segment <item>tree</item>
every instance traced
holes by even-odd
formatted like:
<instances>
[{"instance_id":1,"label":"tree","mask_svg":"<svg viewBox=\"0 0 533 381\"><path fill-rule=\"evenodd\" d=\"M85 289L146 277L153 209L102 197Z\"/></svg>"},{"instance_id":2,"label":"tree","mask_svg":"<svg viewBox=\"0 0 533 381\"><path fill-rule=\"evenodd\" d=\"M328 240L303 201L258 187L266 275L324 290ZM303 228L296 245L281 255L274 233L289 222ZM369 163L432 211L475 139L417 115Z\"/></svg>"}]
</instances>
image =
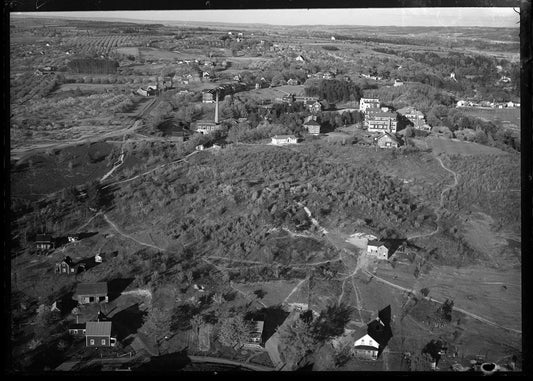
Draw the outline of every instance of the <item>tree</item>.
<instances>
[{"instance_id":1,"label":"tree","mask_svg":"<svg viewBox=\"0 0 533 381\"><path fill-rule=\"evenodd\" d=\"M51 327L61 319L57 311L51 311L51 309L43 304L37 310L37 316L35 320L34 330L35 334L38 339L43 339L51 333Z\"/></svg>"},{"instance_id":2,"label":"tree","mask_svg":"<svg viewBox=\"0 0 533 381\"><path fill-rule=\"evenodd\" d=\"M143 325L140 329L140 331L150 336L154 337L155 341L159 344L159 340L169 333L171 328L171 316L169 311L161 308L154 307L150 309L150 310L146 316L145 316Z\"/></svg>"},{"instance_id":3,"label":"tree","mask_svg":"<svg viewBox=\"0 0 533 381\"><path fill-rule=\"evenodd\" d=\"M204 323L204 319L201 315L197 314L199 315L194 315L190 321L191 326L193 330L197 335L199 331L199 330Z\"/></svg>"},{"instance_id":4,"label":"tree","mask_svg":"<svg viewBox=\"0 0 533 381\"><path fill-rule=\"evenodd\" d=\"M313 326L313 331L319 340L324 340L343 334L345 326L348 322L350 320L351 308L343 304L326 307L326 309L322 311Z\"/></svg>"},{"instance_id":5,"label":"tree","mask_svg":"<svg viewBox=\"0 0 533 381\"><path fill-rule=\"evenodd\" d=\"M296 318L293 322L282 325L279 329L281 352L287 364L295 365L304 357L309 354L314 352L318 344L316 337L313 332L312 326L312 322L307 322L300 318Z\"/></svg>"},{"instance_id":6,"label":"tree","mask_svg":"<svg viewBox=\"0 0 533 381\"><path fill-rule=\"evenodd\" d=\"M253 327L250 321L245 321L242 315L236 315L227 319L223 319L220 325L217 337L220 342L221 343L226 346L233 346L238 345L246 341L252 332Z\"/></svg>"}]
</instances>

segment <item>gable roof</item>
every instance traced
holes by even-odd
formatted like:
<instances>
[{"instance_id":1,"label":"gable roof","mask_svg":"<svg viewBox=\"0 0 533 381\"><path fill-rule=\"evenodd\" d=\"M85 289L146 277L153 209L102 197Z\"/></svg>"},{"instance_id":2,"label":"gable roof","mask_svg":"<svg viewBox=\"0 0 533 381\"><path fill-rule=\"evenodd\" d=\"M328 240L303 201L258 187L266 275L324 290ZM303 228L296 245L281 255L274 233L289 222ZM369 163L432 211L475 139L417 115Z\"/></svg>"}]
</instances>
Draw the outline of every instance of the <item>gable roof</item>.
<instances>
[{"instance_id":1,"label":"gable roof","mask_svg":"<svg viewBox=\"0 0 533 381\"><path fill-rule=\"evenodd\" d=\"M110 336L111 332L112 322L108 321L101 321L97 322L87 322L86 325L86 336Z\"/></svg>"},{"instance_id":2,"label":"gable roof","mask_svg":"<svg viewBox=\"0 0 533 381\"><path fill-rule=\"evenodd\" d=\"M275 136L271 138L276 139L283 139L292 138L294 139L297 138L293 135L275 135Z\"/></svg>"},{"instance_id":3,"label":"gable roof","mask_svg":"<svg viewBox=\"0 0 533 381\"><path fill-rule=\"evenodd\" d=\"M105 282L99 282L97 283L81 283L77 285L76 291L76 295L107 295L108 291L107 283Z\"/></svg>"},{"instance_id":4,"label":"gable roof","mask_svg":"<svg viewBox=\"0 0 533 381\"><path fill-rule=\"evenodd\" d=\"M398 139L393 135L388 132L385 132L383 135L378 138L378 140L379 140L387 136L388 137L395 142L398 142Z\"/></svg>"},{"instance_id":5,"label":"gable roof","mask_svg":"<svg viewBox=\"0 0 533 381\"><path fill-rule=\"evenodd\" d=\"M49 234L37 234L35 240L35 242L51 242L52 240L52 236Z\"/></svg>"},{"instance_id":6,"label":"gable roof","mask_svg":"<svg viewBox=\"0 0 533 381\"><path fill-rule=\"evenodd\" d=\"M377 240L369 240L367 245L370 246L380 247L381 246L385 246L383 241Z\"/></svg>"}]
</instances>

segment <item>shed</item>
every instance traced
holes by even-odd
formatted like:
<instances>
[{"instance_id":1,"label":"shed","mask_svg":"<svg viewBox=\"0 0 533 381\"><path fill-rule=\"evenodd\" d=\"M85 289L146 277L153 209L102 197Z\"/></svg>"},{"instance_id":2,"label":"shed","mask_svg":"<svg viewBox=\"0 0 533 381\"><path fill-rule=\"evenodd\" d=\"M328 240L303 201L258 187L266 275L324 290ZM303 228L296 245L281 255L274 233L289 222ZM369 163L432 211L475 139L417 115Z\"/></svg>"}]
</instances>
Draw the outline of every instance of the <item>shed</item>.
<instances>
[{"instance_id":1,"label":"shed","mask_svg":"<svg viewBox=\"0 0 533 381\"><path fill-rule=\"evenodd\" d=\"M76 300L81 304L94 303L104 302L108 302L108 288L106 282L100 282L96 283L82 283L78 284L76 289L75 296Z\"/></svg>"}]
</instances>

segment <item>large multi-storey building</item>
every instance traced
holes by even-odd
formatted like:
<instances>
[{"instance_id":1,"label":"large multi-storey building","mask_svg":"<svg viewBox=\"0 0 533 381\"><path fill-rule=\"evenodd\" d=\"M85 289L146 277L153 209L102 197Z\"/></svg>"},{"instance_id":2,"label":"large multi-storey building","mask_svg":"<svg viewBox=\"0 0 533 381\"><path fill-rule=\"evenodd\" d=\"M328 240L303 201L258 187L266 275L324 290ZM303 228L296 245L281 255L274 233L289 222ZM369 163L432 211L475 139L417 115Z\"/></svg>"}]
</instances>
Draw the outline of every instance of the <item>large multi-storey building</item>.
<instances>
[{"instance_id":1,"label":"large multi-storey building","mask_svg":"<svg viewBox=\"0 0 533 381\"><path fill-rule=\"evenodd\" d=\"M365 121L365 123L369 132L384 132L395 133L397 128L397 114L389 112L374 112L376 113L369 114Z\"/></svg>"},{"instance_id":2,"label":"large multi-storey building","mask_svg":"<svg viewBox=\"0 0 533 381\"><path fill-rule=\"evenodd\" d=\"M380 107L380 103L379 99L371 98L361 98L359 108L361 112L365 113L368 108L378 108Z\"/></svg>"}]
</instances>

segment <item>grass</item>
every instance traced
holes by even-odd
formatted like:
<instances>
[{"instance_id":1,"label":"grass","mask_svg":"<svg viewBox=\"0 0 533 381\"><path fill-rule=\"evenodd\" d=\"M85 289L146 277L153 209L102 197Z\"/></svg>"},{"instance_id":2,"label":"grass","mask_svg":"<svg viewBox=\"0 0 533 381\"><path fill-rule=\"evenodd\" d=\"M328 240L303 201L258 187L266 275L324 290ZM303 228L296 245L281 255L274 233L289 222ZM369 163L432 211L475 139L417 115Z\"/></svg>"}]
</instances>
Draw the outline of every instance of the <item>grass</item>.
<instances>
[{"instance_id":1,"label":"grass","mask_svg":"<svg viewBox=\"0 0 533 381\"><path fill-rule=\"evenodd\" d=\"M442 138L434 138L425 140L431 148L433 154L437 155L444 154L453 155L451 154L470 155L500 154L504 155L508 153L497 148L487 146L472 142L461 141Z\"/></svg>"},{"instance_id":2,"label":"grass","mask_svg":"<svg viewBox=\"0 0 533 381\"><path fill-rule=\"evenodd\" d=\"M489 121L500 121L505 124L507 122L515 125L520 127L520 108L491 109L464 108L463 110L466 114L479 117Z\"/></svg>"}]
</instances>

